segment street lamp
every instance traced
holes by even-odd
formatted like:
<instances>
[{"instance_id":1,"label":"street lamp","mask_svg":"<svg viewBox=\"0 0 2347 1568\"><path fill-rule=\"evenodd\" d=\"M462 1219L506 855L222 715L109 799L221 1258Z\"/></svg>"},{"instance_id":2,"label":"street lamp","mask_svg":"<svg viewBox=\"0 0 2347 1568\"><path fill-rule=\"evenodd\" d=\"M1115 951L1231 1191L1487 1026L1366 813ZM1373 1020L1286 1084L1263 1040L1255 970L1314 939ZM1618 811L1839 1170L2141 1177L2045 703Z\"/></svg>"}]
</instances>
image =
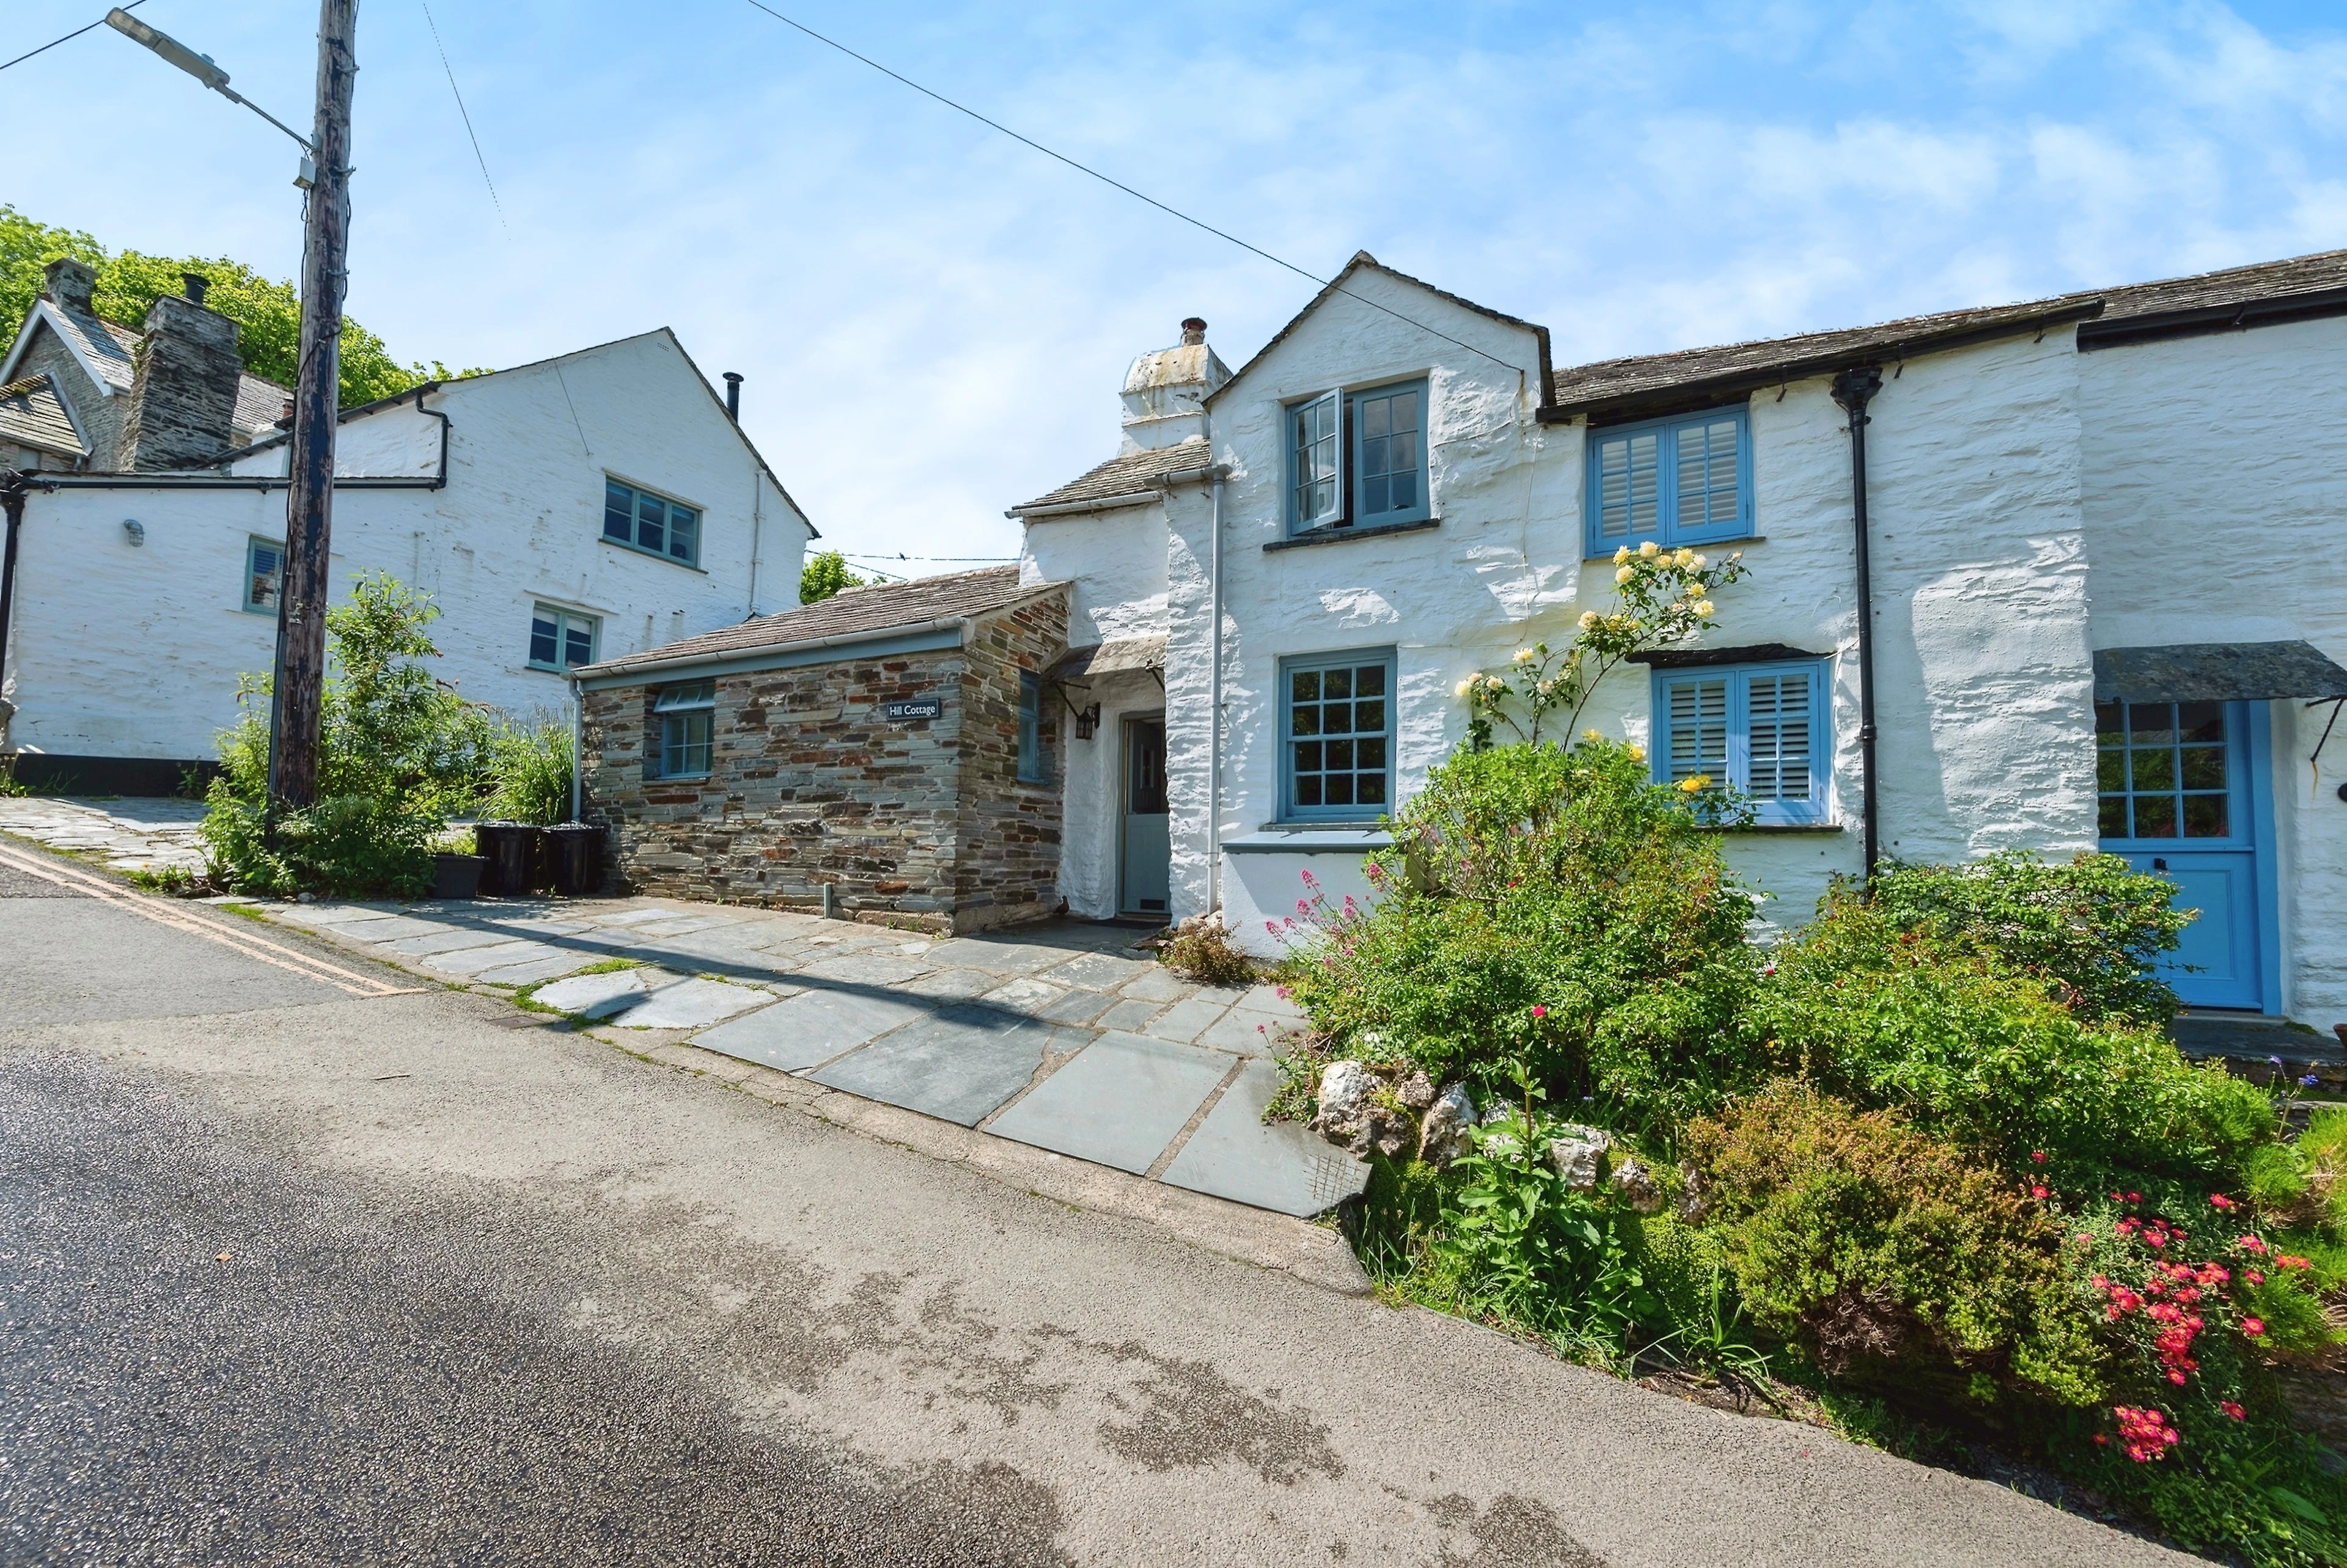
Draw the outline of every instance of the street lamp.
<instances>
[{"instance_id":1,"label":"street lamp","mask_svg":"<svg viewBox=\"0 0 2347 1568\"><path fill-rule=\"evenodd\" d=\"M146 47L169 63L197 78L203 86L251 110L300 145L304 152L293 184L306 190L314 183L313 147L310 141L229 87L230 76L207 55L201 55L118 7L109 11L105 20L108 25Z\"/></svg>"}]
</instances>

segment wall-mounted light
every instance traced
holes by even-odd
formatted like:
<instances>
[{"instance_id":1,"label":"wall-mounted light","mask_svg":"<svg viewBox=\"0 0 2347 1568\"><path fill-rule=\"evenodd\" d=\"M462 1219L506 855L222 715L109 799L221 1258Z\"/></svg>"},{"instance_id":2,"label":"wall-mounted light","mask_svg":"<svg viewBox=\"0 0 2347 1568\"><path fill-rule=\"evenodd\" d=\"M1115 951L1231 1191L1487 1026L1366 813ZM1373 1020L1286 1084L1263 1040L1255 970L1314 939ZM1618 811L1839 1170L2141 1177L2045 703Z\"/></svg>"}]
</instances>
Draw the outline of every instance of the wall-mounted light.
<instances>
[{"instance_id":1,"label":"wall-mounted light","mask_svg":"<svg viewBox=\"0 0 2347 1568\"><path fill-rule=\"evenodd\" d=\"M143 525L137 519L126 518L123 522L123 527L128 544L134 548L143 547L145 538L145 530Z\"/></svg>"},{"instance_id":2,"label":"wall-mounted light","mask_svg":"<svg viewBox=\"0 0 2347 1568\"><path fill-rule=\"evenodd\" d=\"M1079 711L1075 713L1075 734L1077 739L1089 741L1093 738L1099 723L1101 713L1101 704L1095 702Z\"/></svg>"}]
</instances>

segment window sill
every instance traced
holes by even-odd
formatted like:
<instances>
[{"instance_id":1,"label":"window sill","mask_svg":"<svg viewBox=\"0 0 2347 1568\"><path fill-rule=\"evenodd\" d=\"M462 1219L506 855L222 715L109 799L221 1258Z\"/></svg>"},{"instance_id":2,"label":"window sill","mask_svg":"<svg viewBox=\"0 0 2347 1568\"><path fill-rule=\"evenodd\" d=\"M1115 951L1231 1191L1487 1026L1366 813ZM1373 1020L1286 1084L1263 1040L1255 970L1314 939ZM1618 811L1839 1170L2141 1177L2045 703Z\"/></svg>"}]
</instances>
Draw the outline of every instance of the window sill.
<instances>
[{"instance_id":1,"label":"window sill","mask_svg":"<svg viewBox=\"0 0 2347 1568\"><path fill-rule=\"evenodd\" d=\"M1727 546L1740 549L1745 547L1768 542L1766 536L1749 535L1683 547L1708 552ZM1609 553L1583 556L1583 565L1614 564L1614 554ZM1682 547L1676 546L1663 547L1657 540L1658 551L1667 553ZM1635 555L1635 544L1632 548Z\"/></svg>"},{"instance_id":2,"label":"window sill","mask_svg":"<svg viewBox=\"0 0 2347 1568\"><path fill-rule=\"evenodd\" d=\"M575 670L585 667L581 665L575 665L568 667L559 667L532 661L526 662L525 669L530 671L552 674L568 679Z\"/></svg>"},{"instance_id":3,"label":"window sill","mask_svg":"<svg viewBox=\"0 0 2347 1568\"><path fill-rule=\"evenodd\" d=\"M1267 543L1262 548L1267 552L1368 538L1388 537L1440 528L1440 518L1430 518L1413 521L1358 527L1327 527Z\"/></svg>"},{"instance_id":4,"label":"window sill","mask_svg":"<svg viewBox=\"0 0 2347 1568\"><path fill-rule=\"evenodd\" d=\"M1836 835L1846 831L1840 823L1757 823L1740 825L1705 826L1702 831L1728 835Z\"/></svg>"},{"instance_id":5,"label":"window sill","mask_svg":"<svg viewBox=\"0 0 2347 1568\"><path fill-rule=\"evenodd\" d=\"M1339 854L1356 855L1392 846L1392 835L1375 822L1328 822L1313 824L1281 823L1266 825L1255 832L1224 840L1220 847L1225 854Z\"/></svg>"},{"instance_id":6,"label":"window sill","mask_svg":"<svg viewBox=\"0 0 2347 1568\"><path fill-rule=\"evenodd\" d=\"M662 552L651 550L631 542L622 541L607 535L600 535L599 538L602 544L703 575L708 575L707 571L694 563L678 559Z\"/></svg>"}]
</instances>

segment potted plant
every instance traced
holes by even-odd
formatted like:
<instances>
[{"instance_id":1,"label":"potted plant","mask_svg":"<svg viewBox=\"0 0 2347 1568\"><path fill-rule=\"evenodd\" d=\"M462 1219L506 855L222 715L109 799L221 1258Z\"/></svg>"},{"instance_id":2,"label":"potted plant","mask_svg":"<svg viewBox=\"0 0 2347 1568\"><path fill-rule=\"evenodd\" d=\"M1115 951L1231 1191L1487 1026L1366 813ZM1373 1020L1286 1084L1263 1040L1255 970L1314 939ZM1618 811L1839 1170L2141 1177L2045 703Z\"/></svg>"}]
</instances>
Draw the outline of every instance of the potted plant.
<instances>
[{"instance_id":1,"label":"potted plant","mask_svg":"<svg viewBox=\"0 0 2347 1568\"><path fill-rule=\"evenodd\" d=\"M431 897L436 899L469 899L477 897L487 860L466 848L463 835L451 834L434 839L432 849L433 869Z\"/></svg>"}]
</instances>

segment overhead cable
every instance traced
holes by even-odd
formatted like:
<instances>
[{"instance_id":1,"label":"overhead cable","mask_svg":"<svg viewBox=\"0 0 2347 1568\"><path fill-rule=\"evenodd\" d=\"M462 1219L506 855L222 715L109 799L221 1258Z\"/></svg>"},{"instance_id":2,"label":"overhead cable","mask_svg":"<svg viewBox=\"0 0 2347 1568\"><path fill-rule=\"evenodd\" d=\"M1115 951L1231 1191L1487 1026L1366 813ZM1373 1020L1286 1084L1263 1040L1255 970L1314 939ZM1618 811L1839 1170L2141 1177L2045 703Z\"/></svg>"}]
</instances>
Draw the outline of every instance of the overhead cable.
<instances>
[{"instance_id":1,"label":"overhead cable","mask_svg":"<svg viewBox=\"0 0 2347 1568\"><path fill-rule=\"evenodd\" d=\"M0 70L5 70L104 25L106 17L101 18L5 63L0 63ZM118 9L126 11L134 10L139 5L145 4L147 0L129 0Z\"/></svg>"},{"instance_id":2,"label":"overhead cable","mask_svg":"<svg viewBox=\"0 0 2347 1568\"><path fill-rule=\"evenodd\" d=\"M419 0L448 80L487 187L502 225L510 229L486 164L486 160L453 72L453 68L429 8L428 0Z\"/></svg>"},{"instance_id":3,"label":"overhead cable","mask_svg":"<svg viewBox=\"0 0 2347 1568\"><path fill-rule=\"evenodd\" d=\"M851 57L897 82L1042 154L1197 229L1233 244L1324 288L1335 287L1335 282L1167 204L1011 128L896 71L757 0L744 2L812 39ZM1339 287L1336 292L1514 372L1521 368L1381 303Z\"/></svg>"}]
</instances>

